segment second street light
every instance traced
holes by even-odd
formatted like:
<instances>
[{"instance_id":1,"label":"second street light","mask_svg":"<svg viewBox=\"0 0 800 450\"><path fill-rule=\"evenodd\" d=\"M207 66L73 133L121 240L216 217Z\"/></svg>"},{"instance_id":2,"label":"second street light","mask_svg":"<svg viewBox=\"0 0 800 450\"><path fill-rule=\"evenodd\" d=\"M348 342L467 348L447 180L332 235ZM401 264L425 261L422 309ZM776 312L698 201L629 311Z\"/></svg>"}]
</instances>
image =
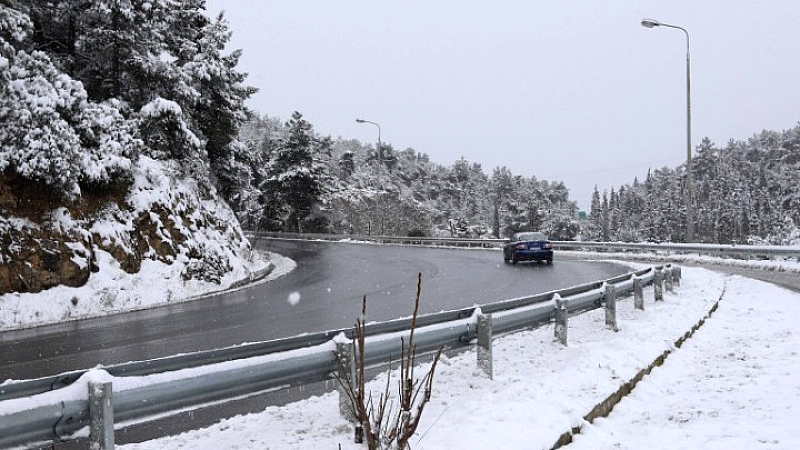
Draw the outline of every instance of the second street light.
<instances>
[{"instance_id":1,"label":"second street light","mask_svg":"<svg viewBox=\"0 0 800 450\"><path fill-rule=\"evenodd\" d=\"M358 123L367 123L375 125L378 129L378 140L376 149L377 153L378 161L377 180L378 188L378 194L376 204L378 206L379 224L379 234L383 234L383 224L382 213L380 210L380 200L382 160L381 137L381 131L380 124L376 122L368 120L357 118L356 121Z\"/></svg>"},{"instance_id":2,"label":"second street light","mask_svg":"<svg viewBox=\"0 0 800 450\"><path fill-rule=\"evenodd\" d=\"M682 27L657 21L652 19L642 19L641 26L648 28L652 28L661 26L681 30L686 35L686 97L687 119L687 160L686 158L687 174L686 185L687 191L686 197L687 223L687 242L693 242L694 222L693 200L692 189L692 169L691 146L691 105L690 82L690 56L689 35L687 30Z\"/></svg>"}]
</instances>

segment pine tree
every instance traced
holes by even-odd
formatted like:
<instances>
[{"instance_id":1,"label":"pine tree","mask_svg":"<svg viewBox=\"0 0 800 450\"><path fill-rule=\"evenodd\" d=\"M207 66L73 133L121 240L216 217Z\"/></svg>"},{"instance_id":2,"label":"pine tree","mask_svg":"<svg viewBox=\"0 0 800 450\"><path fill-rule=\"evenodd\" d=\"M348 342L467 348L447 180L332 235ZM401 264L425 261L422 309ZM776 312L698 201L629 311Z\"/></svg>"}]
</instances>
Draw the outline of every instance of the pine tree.
<instances>
[{"instance_id":1,"label":"pine tree","mask_svg":"<svg viewBox=\"0 0 800 450\"><path fill-rule=\"evenodd\" d=\"M601 214L601 218L600 239L603 241L609 241L611 237L610 222L610 214L608 198L607 193L604 191L602 199Z\"/></svg>"},{"instance_id":2,"label":"pine tree","mask_svg":"<svg viewBox=\"0 0 800 450\"><path fill-rule=\"evenodd\" d=\"M198 96L191 115L205 141L205 151L220 194L234 207L240 202L239 193L247 189L247 183L251 177L246 148L236 139L238 131L247 118L247 111L243 103L257 90L243 84L246 75L235 70L242 52L238 49L225 57L222 52L229 41L231 34L222 13L214 21L206 24L200 31L196 44L196 53L186 52L185 57L189 58L182 67L182 71L191 79Z\"/></svg>"},{"instance_id":3,"label":"pine tree","mask_svg":"<svg viewBox=\"0 0 800 450\"><path fill-rule=\"evenodd\" d=\"M43 14L45 4L37 3L27 9L19 4L16 10L0 4L0 68L0 171L8 171L30 181L40 182L49 187L56 196L80 193L80 187L99 187L126 179L140 150L141 141L135 137L138 133L136 121L126 118L123 113L124 106L116 101L92 102L88 97L82 83L59 70L59 54L25 50L53 31L41 27L34 30L32 21L25 11L35 14Z\"/></svg>"},{"instance_id":4,"label":"pine tree","mask_svg":"<svg viewBox=\"0 0 800 450\"><path fill-rule=\"evenodd\" d=\"M288 139L277 150L267 170L268 177L262 184L262 190L266 199L271 202L278 201L280 205L269 204L265 205L266 211L271 213L285 211L285 215L281 218L283 230L292 231L303 231L303 222L311 213L313 206L318 202L322 192L320 167L314 162L313 153L312 125L305 120L299 112L295 112L286 124L289 132ZM276 220L273 216L266 220Z\"/></svg>"},{"instance_id":5,"label":"pine tree","mask_svg":"<svg viewBox=\"0 0 800 450\"><path fill-rule=\"evenodd\" d=\"M601 231L602 229L602 208L599 191L596 185L592 194L589 217L589 226L587 232L587 239L590 240L597 241L602 239Z\"/></svg>"}]
</instances>

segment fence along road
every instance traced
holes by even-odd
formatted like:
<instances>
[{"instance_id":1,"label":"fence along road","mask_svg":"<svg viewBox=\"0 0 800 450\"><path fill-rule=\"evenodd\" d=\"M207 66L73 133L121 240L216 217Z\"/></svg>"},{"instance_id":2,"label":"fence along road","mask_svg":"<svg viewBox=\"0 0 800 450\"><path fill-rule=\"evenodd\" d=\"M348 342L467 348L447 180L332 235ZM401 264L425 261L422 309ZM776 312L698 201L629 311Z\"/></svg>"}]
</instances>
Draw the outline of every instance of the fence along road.
<instances>
[{"instance_id":1,"label":"fence along road","mask_svg":"<svg viewBox=\"0 0 800 450\"><path fill-rule=\"evenodd\" d=\"M759 245L713 244L654 243L601 242L579 241L552 241L555 249L566 250L589 250L659 252L688 253L725 257L736 257L748 259L796 258L800 262L800 247ZM251 239L270 238L339 241L346 240L407 245L444 247L491 248L501 247L507 241L502 239L478 239L378 236L320 234L308 233L265 232L250 231L246 233Z\"/></svg>"},{"instance_id":2,"label":"fence along road","mask_svg":"<svg viewBox=\"0 0 800 450\"><path fill-rule=\"evenodd\" d=\"M148 383L134 382L133 387L112 395L113 415L117 420L135 420L217 400L234 397L273 388L318 381L328 378L336 367L335 346L330 336L308 335L298 337L290 350L254 357L254 362L241 365L229 365L216 369L191 371L187 375L167 378ZM615 299L614 295L607 297L609 291L631 292L637 279L647 283L655 281L660 291L661 267L629 273L606 280L546 293L482 305L481 314L496 314L495 330L499 332L510 331L549 322L554 315L553 298L568 300L568 310L575 313L596 308ZM90 422L89 398L75 398L74 390L65 389L43 393L41 399L8 399L0 404L0 410L11 410L0 422L0 446L16 445L33 441L61 439L86 426ZM425 315L419 322L416 335L419 352L471 341L476 335L476 307ZM396 340L382 337L409 328L409 320L396 320L390 322L371 324L368 329L369 340L367 362L372 364L384 361L398 348ZM142 364L152 373L178 369L182 365L168 358ZM198 357L205 366L218 362L217 356ZM105 423L105 432L113 434L113 423ZM226 349L219 352L238 352L240 349ZM334 330L337 334L348 330ZM90 383L89 392L95 392Z\"/></svg>"}]
</instances>

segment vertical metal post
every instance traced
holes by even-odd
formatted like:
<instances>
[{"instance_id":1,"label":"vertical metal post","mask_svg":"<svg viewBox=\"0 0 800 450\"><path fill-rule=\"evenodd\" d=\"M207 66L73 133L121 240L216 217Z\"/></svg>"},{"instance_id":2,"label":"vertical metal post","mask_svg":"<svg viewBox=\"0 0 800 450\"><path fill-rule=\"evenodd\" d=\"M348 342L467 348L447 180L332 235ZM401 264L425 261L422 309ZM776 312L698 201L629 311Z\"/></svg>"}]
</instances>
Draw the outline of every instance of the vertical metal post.
<instances>
[{"instance_id":1,"label":"vertical metal post","mask_svg":"<svg viewBox=\"0 0 800 450\"><path fill-rule=\"evenodd\" d=\"M90 423L89 448L93 450L113 450L115 442L114 433L114 425L112 395L112 382L90 382L88 385L89 405Z\"/></svg>"},{"instance_id":2,"label":"vertical metal post","mask_svg":"<svg viewBox=\"0 0 800 450\"><path fill-rule=\"evenodd\" d=\"M661 269L656 268L655 270L653 282L654 288L654 298L656 302L663 301L663 273Z\"/></svg>"},{"instance_id":3,"label":"vertical metal post","mask_svg":"<svg viewBox=\"0 0 800 450\"><path fill-rule=\"evenodd\" d=\"M686 158L687 171L687 242L694 242L694 219L692 166L691 141L691 108L690 67L690 56L689 35L687 30L683 28L679 28L686 34L686 96L687 118L687 160Z\"/></svg>"},{"instance_id":4,"label":"vertical metal post","mask_svg":"<svg viewBox=\"0 0 800 450\"><path fill-rule=\"evenodd\" d=\"M643 282L641 278L634 276L633 282L634 288L634 305L636 309L644 311Z\"/></svg>"},{"instance_id":5,"label":"vertical metal post","mask_svg":"<svg viewBox=\"0 0 800 450\"><path fill-rule=\"evenodd\" d=\"M478 366L490 380L493 379L492 335L492 318L491 314L480 314L477 318L477 358Z\"/></svg>"},{"instance_id":6,"label":"vertical metal post","mask_svg":"<svg viewBox=\"0 0 800 450\"><path fill-rule=\"evenodd\" d=\"M618 331L616 312L616 287L613 285L608 283L604 283L605 287L605 322L608 328L614 331Z\"/></svg>"},{"instance_id":7,"label":"vertical metal post","mask_svg":"<svg viewBox=\"0 0 800 450\"><path fill-rule=\"evenodd\" d=\"M555 318L554 337L556 341L565 346L568 346L568 313L567 302L561 298L558 294L554 294L555 308Z\"/></svg>"},{"instance_id":8,"label":"vertical metal post","mask_svg":"<svg viewBox=\"0 0 800 450\"><path fill-rule=\"evenodd\" d=\"M686 36L686 124L687 131L686 136L686 149L687 153L686 166L687 170L686 189L687 232L686 242L694 242L694 215L692 185L692 169L691 146L691 99L690 40L688 30L679 26L661 22L651 19L643 19L641 25L647 28L651 28L661 26L681 30Z\"/></svg>"},{"instance_id":9,"label":"vertical metal post","mask_svg":"<svg viewBox=\"0 0 800 450\"><path fill-rule=\"evenodd\" d=\"M665 286L667 291L669 292L673 292L673 271L671 267L667 267L665 270L666 277L665 282Z\"/></svg>"},{"instance_id":10,"label":"vertical metal post","mask_svg":"<svg viewBox=\"0 0 800 450\"><path fill-rule=\"evenodd\" d=\"M336 352L342 367L348 372L345 374L339 374L341 380L356 389L356 380L355 361L352 342L336 341ZM356 418L353 409L354 405L351 405L351 400L340 382L337 388L339 396L339 410L341 415L350 422L356 422Z\"/></svg>"}]
</instances>

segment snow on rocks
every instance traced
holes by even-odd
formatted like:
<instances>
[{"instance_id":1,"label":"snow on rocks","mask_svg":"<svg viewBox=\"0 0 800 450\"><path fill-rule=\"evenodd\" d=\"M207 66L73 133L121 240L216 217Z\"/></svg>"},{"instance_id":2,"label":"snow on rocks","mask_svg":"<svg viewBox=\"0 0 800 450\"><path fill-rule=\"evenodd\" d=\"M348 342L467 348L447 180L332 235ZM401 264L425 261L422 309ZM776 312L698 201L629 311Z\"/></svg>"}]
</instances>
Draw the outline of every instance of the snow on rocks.
<instances>
[{"instance_id":1,"label":"snow on rocks","mask_svg":"<svg viewBox=\"0 0 800 450\"><path fill-rule=\"evenodd\" d=\"M11 245L3 248L0 255L8 264L7 280L0 274L0 329L1 330L21 328L173 303L225 288L262 273L271 265L267 255L253 252L233 213L216 194L213 189L181 176L169 162L161 162L143 156L139 159L128 194L116 201L104 198L101 208L90 214L83 203L55 209L37 220L0 216L0 231L10 237ZM281 275L295 267L291 260L282 259Z\"/></svg>"}]
</instances>

